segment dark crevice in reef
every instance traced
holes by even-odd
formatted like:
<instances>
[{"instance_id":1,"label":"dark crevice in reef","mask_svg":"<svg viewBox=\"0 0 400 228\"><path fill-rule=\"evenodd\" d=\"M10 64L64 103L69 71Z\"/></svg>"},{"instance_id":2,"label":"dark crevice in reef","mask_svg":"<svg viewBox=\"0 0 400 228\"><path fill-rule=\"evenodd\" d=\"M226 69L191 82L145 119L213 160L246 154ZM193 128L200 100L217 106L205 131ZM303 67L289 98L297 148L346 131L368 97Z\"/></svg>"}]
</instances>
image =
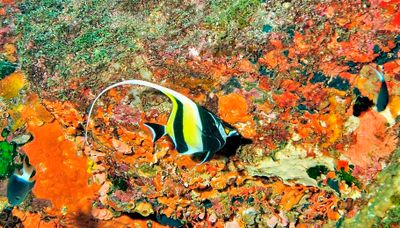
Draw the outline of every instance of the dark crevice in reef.
<instances>
[{"instance_id":1,"label":"dark crevice in reef","mask_svg":"<svg viewBox=\"0 0 400 228\"><path fill-rule=\"evenodd\" d=\"M144 216L138 213L122 213L125 215L133 219L148 220L172 227L186 227L189 225L187 224L186 224L182 221L181 220L168 217L166 215L162 214L152 214L148 216Z\"/></svg>"},{"instance_id":2,"label":"dark crevice in reef","mask_svg":"<svg viewBox=\"0 0 400 228\"><path fill-rule=\"evenodd\" d=\"M24 227L20 218L17 217L12 214L12 209L11 207L3 210L0 214L0 225L4 228L20 228Z\"/></svg>"}]
</instances>

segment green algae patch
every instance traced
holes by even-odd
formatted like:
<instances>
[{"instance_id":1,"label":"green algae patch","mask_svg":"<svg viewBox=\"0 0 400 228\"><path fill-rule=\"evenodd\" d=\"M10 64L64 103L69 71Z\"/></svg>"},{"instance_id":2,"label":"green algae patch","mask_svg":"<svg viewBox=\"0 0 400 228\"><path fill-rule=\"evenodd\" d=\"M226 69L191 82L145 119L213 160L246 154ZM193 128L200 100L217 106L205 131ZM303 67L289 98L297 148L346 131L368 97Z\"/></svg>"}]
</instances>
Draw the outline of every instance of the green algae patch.
<instances>
[{"instance_id":1,"label":"green algae patch","mask_svg":"<svg viewBox=\"0 0 400 228\"><path fill-rule=\"evenodd\" d=\"M352 186L352 184L353 184L359 188L361 188L361 185L353 175L352 177L352 170L349 172L347 172L342 169L338 171L337 170L336 174L340 180L346 181L345 182L348 186Z\"/></svg>"},{"instance_id":2,"label":"green algae patch","mask_svg":"<svg viewBox=\"0 0 400 228\"><path fill-rule=\"evenodd\" d=\"M10 143L6 141L0 141L0 180L8 178L12 173L17 166L14 162L14 159L18 154L17 150L16 152L17 146L14 142ZM9 128L4 128L1 133L1 135L3 138L7 137L10 133L10 132Z\"/></svg>"},{"instance_id":3,"label":"green algae patch","mask_svg":"<svg viewBox=\"0 0 400 228\"><path fill-rule=\"evenodd\" d=\"M15 167L14 162L14 157L17 155L16 148L15 144L11 144L5 141L1 141L0 144L0 179L4 179L11 175Z\"/></svg>"},{"instance_id":4,"label":"green algae patch","mask_svg":"<svg viewBox=\"0 0 400 228\"><path fill-rule=\"evenodd\" d=\"M13 135L11 142L5 141L7 140L1 141L0 142L0 180L2 180L8 178L13 172L16 168L21 168L22 164L16 164L14 160L16 156L21 156L17 150L20 147L31 141L33 138L31 134L21 134L19 135ZM8 126L1 131L1 135L4 139L5 138L9 136L11 132Z\"/></svg>"},{"instance_id":5,"label":"green algae patch","mask_svg":"<svg viewBox=\"0 0 400 228\"><path fill-rule=\"evenodd\" d=\"M322 174L326 174L328 172L328 168L326 166L320 165L316 165L318 166L310 167L311 168L307 169L307 173L311 178L316 179L322 175Z\"/></svg>"},{"instance_id":6,"label":"green algae patch","mask_svg":"<svg viewBox=\"0 0 400 228\"><path fill-rule=\"evenodd\" d=\"M17 47L22 69L36 89L45 91L49 96L61 99L82 98L76 90L60 89L59 85L67 85L68 80L78 76L88 78L80 85L93 88L95 84L100 84L109 80L114 75L125 77L135 75L138 71L145 80L151 80L149 67L155 62L165 62L165 57L162 53L182 53L204 41L216 39L216 42L209 42L201 49L216 52L223 50L237 50L236 46L251 42L255 45L265 40L263 29L265 22L259 14L265 13L261 6L262 0L208 1L198 4L190 1L184 2L176 0L166 1L89 1L65 0L46 1L34 0L19 2L20 13L16 15L15 31L22 36L17 42ZM256 33L243 33L242 41L237 41L237 35L241 30L250 29ZM137 64L135 59L143 56L144 64ZM175 74L180 76L180 71Z\"/></svg>"},{"instance_id":7,"label":"green algae patch","mask_svg":"<svg viewBox=\"0 0 400 228\"><path fill-rule=\"evenodd\" d=\"M112 185L113 187L111 191L112 192L116 190L119 190L126 191L128 188L127 180L125 178L116 176L117 177L109 177L110 180L111 178Z\"/></svg>"},{"instance_id":8,"label":"green algae patch","mask_svg":"<svg viewBox=\"0 0 400 228\"><path fill-rule=\"evenodd\" d=\"M346 219L343 224L343 227L376 227L380 226L385 227L391 227L391 225L400 224L400 158L400 149L397 149L393 156L392 160L389 166L384 169L378 176L376 182L369 186L369 196L368 204L354 217L350 219Z\"/></svg>"},{"instance_id":9,"label":"green algae patch","mask_svg":"<svg viewBox=\"0 0 400 228\"><path fill-rule=\"evenodd\" d=\"M16 69L16 64L11 63L6 61L0 61L0 79L2 79L7 76L14 72Z\"/></svg>"},{"instance_id":10,"label":"green algae patch","mask_svg":"<svg viewBox=\"0 0 400 228\"><path fill-rule=\"evenodd\" d=\"M156 166L152 166L148 164L143 164L139 166L137 170L138 174L143 177L149 177L151 178L156 176L157 172L159 172L159 170Z\"/></svg>"},{"instance_id":11,"label":"green algae patch","mask_svg":"<svg viewBox=\"0 0 400 228\"><path fill-rule=\"evenodd\" d=\"M233 1L219 0L217 1L212 1L211 6L212 13L206 18L206 22L212 25L220 26L226 28L233 24L237 24L241 27L250 26L250 18L255 12L261 4L261 0L239 0Z\"/></svg>"},{"instance_id":12,"label":"green algae patch","mask_svg":"<svg viewBox=\"0 0 400 228\"><path fill-rule=\"evenodd\" d=\"M112 11L116 9L116 3L109 1L100 1L82 2L70 0L66 1L25 1L20 4L21 14L17 18L16 23L18 32L22 33L22 38L18 44L18 48L24 70L29 71L28 75L37 76L40 71L46 71L53 74L57 74L65 77L72 74L79 75L98 72L105 68L111 61L111 59L120 59L122 53L135 49L135 44L129 36L132 35L124 26L113 26L113 21L111 17ZM35 65L38 58L49 60L43 63L43 70ZM25 47L33 45L29 50Z\"/></svg>"}]
</instances>

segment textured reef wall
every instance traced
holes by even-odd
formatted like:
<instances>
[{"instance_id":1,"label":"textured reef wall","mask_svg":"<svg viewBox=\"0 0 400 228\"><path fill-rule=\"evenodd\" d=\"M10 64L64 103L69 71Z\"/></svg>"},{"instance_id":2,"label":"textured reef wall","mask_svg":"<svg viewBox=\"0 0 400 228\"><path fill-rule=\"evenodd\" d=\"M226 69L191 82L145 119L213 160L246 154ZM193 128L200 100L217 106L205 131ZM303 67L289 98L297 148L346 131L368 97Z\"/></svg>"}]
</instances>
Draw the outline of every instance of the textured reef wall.
<instances>
[{"instance_id":1,"label":"textured reef wall","mask_svg":"<svg viewBox=\"0 0 400 228\"><path fill-rule=\"evenodd\" d=\"M0 121L3 132L0 139L0 193L0 225L32 227L37 225L84 227L166 226L227 227L306 227L312 226L343 227L397 227L400 222L399 116L400 112L400 0L291 1L231 0L144 1L139 0L104 1L48 0L16 1L4 0L0 4L1 27L0 32ZM214 113L237 130L241 136L232 140L208 162L200 165L196 159L179 155L170 139L166 136L153 144L150 132L142 124L146 122L166 124L172 105L168 98L152 90L136 86L126 86L108 91L95 107L90 127L89 145L85 145L83 136L87 109L97 94L106 87L124 79L139 79L153 82L178 91ZM7 205L5 186L14 169L21 167L23 153L27 155L36 170L36 184L24 203L11 209ZM383 75L389 96L385 99L379 74Z\"/></svg>"}]
</instances>

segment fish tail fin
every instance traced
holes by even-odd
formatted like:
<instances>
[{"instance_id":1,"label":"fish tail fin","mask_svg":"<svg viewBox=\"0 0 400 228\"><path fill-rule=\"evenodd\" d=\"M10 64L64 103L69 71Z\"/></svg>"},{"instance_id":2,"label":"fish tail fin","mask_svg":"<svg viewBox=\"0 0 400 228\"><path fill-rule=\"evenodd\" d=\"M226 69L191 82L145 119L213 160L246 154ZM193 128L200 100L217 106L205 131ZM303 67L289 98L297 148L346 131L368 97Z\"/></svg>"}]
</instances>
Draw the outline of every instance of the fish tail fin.
<instances>
[{"instance_id":1,"label":"fish tail fin","mask_svg":"<svg viewBox=\"0 0 400 228\"><path fill-rule=\"evenodd\" d=\"M28 181L31 178L36 174L35 168L31 165L29 163L29 159L27 155L25 155L23 159L23 165L22 174L22 178Z\"/></svg>"},{"instance_id":2,"label":"fish tail fin","mask_svg":"<svg viewBox=\"0 0 400 228\"><path fill-rule=\"evenodd\" d=\"M161 125L153 123L144 123L144 124L152 133L153 138L153 142L157 141L160 138L165 135L166 135L166 127L163 125Z\"/></svg>"}]
</instances>

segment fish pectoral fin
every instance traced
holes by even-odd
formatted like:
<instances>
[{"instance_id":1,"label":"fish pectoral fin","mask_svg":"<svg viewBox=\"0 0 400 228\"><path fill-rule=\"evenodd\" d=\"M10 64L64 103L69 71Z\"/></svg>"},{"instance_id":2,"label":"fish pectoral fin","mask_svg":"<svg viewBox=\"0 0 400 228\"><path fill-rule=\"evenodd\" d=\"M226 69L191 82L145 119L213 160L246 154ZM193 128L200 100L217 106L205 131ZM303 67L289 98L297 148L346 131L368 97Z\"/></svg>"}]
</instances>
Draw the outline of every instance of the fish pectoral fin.
<instances>
[{"instance_id":1,"label":"fish pectoral fin","mask_svg":"<svg viewBox=\"0 0 400 228\"><path fill-rule=\"evenodd\" d=\"M144 123L145 126L151 131L153 138L153 143L166 134L166 129L164 125L161 125L153 123Z\"/></svg>"}]
</instances>

